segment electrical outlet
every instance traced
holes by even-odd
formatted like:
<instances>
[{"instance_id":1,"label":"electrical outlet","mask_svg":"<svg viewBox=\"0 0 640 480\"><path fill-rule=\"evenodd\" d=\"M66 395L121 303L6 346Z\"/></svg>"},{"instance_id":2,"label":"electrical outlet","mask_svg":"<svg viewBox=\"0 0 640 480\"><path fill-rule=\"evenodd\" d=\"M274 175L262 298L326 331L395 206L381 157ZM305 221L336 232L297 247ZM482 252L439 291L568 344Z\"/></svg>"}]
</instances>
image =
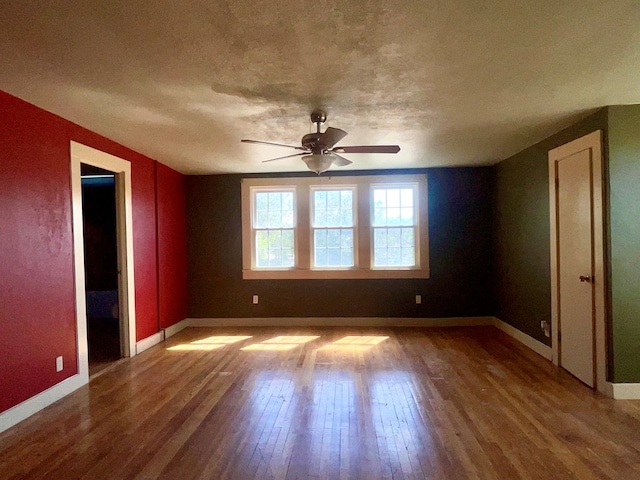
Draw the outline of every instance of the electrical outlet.
<instances>
[{"instance_id":1,"label":"electrical outlet","mask_svg":"<svg viewBox=\"0 0 640 480\"><path fill-rule=\"evenodd\" d=\"M58 356L56 359L56 371L59 372L63 370L63 356Z\"/></svg>"},{"instance_id":2,"label":"electrical outlet","mask_svg":"<svg viewBox=\"0 0 640 480\"><path fill-rule=\"evenodd\" d=\"M252 303L255 305L256 305L260 302L259 301L258 295L253 295L252 299Z\"/></svg>"},{"instance_id":3,"label":"electrical outlet","mask_svg":"<svg viewBox=\"0 0 640 480\"><path fill-rule=\"evenodd\" d=\"M417 294L419 295L415 295L415 303L417 304L421 304L422 302L421 295Z\"/></svg>"}]
</instances>

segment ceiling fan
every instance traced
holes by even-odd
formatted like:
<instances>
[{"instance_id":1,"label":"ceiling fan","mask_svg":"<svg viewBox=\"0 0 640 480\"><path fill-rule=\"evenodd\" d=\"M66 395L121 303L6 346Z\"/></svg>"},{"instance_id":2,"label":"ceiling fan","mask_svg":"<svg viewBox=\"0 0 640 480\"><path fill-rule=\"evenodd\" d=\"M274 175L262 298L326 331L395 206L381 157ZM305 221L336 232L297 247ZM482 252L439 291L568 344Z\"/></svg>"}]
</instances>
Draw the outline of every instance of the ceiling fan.
<instances>
[{"instance_id":1,"label":"ceiling fan","mask_svg":"<svg viewBox=\"0 0 640 480\"><path fill-rule=\"evenodd\" d=\"M311 121L316 124L316 132L307 134L302 137L301 146L290 145L261 141L244 139L240 141L246 143L261 144L292 148L303 152L279 157L263 161L263 163L293 157L300 156L310 170L318 174L325 172L333 165L339 167L348 165L353 162L338 154L365 153L398 153L401 148L397 145L342 146L338 148L334 145L346 136L347 132L337 128L329 127L322 133L320 127L326 120L326 113L317 109L310 114Z\"/></svg>"}]
</instances>

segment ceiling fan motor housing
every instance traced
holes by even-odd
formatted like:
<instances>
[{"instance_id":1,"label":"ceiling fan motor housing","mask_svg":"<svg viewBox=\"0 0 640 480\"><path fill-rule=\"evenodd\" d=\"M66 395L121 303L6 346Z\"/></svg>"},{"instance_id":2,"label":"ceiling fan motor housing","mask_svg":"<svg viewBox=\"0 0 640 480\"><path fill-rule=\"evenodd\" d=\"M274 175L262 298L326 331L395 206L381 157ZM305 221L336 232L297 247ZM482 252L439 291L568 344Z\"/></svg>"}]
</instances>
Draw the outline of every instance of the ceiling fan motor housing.
<instances>
[{"instance_id":1,"label":"ceiling fan motor housing","mask_svg":"<svg viewBox=\"0 0 640 480\"><path fill-rule=\"evenodd\" d=\"M311 133L303 136L302 141L302 145L304 148L312 151L312 153L317 154L324 152L326 150L326 146L323 140L322 133Z\"/></svg>"}]
</instances>

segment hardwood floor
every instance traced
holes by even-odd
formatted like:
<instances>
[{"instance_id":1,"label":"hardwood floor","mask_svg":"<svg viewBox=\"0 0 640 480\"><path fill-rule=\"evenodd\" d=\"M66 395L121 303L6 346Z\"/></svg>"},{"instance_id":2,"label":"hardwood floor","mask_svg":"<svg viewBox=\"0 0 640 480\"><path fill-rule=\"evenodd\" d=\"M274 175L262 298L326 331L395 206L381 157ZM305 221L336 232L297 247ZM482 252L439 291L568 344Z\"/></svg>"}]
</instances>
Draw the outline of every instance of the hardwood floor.
<instances>
[{"instance_id":1,"label":"hardwood floor","mask_svg":"<svg viewBox=\"0 0 640 480\"><path fill-rule=\"evenodd\" d=\"M640 401L614 401L592 391L578 381L492 327L440 329L288 329L282 328L188 329L131 360L123 360L93 378L87 386L0 435L0 478L59 479L209 478L214 479L427 479L640 479Z\"/></svg>"}]
</instances>

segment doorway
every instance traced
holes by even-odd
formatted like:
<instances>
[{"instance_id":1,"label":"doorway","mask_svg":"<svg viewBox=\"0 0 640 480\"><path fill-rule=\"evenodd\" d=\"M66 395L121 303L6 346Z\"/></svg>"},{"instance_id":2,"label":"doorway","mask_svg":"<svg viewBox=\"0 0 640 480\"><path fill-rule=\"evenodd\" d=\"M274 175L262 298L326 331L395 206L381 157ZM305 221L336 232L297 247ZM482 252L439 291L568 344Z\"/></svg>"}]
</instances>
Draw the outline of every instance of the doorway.
<instances>
[{"instance_id":1,"label":"doorway","mask_svg":"<svg viewBox=\"0 0 640 480\"><path fill-rule=\"evenodd\" d=\"M597 131L555 149L549 150L552 318L552 339L553 361L592 388L605 390L606 376L604 247L602 181L602 161L601 132Z\"/></svg>"},{"instance_id":2,"label":"doorway","mask_svg":"<svg viewBox=\"0 0 640 480\"><path fill-rule=\"evenodd\" d=\"M85 383L89 380L89 355L102 362L136 355L136 348L133 261L133 234L131 180L131 167L129 162L76 142L71 142L71 171L75 269L78 372ZM86 183L104 183L102 192L88 190ZM90 197L100 197L101 206L82 204ZM112 217L98 219L90 226L84 220L96 216ZM108 345L90 345L96 338L108 341ZM103 262L98 268L106 269L102 274L95 274L96 262ZM85 233L85 224L87 229L104 229L99 236L95 231ZM97 242L85 245L85 238L98 238ZM88 251L96 248L105 250L99 253ZM95 260L100 254L105 258ZM87 177L83 188L83 176ZM95 287L99 290L90 290Z\"/></svg>"},{"instance_id":3,"label":"doorway","mask_svg":"<svg viewBox=\"0 0 640 480\"><path fill-rule=\"evenodd\" d=\"M121 338L121 330L119 310L117 229L116 206L116 176L113 172L83 163L81 169L83 230L85 265L85 284L88 350L89 360L89 374L93 375L123 356Z\"/></svg>"}]
</instances>

